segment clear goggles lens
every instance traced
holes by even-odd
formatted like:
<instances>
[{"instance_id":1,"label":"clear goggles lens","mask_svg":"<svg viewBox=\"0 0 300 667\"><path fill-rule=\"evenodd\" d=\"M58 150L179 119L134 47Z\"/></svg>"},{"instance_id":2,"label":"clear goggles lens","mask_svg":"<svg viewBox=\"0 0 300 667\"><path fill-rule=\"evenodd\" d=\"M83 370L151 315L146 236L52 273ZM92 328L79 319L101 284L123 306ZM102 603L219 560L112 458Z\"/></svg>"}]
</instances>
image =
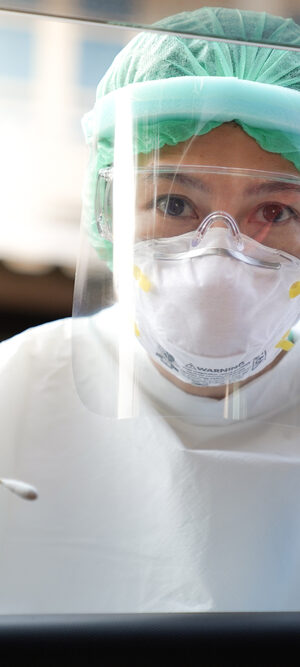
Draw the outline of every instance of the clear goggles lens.
<instances>
[{"instance_id":1,"label":"clear goggles lens","mask_svg":"<svg viewBox=\"0 0 300 667\"><path fill-rule=\"evenodd\" d=\"M132 181L133 200L130 207L134 215L134 238L135 242L188 236L187 242L183 237L183 245L178 247L178 252L199 246L206 232L213 227L223 226L227 227L235 244L241 247L241 236L245 236L267 247L300 257L300 178L291 174L272 173L254 170L201 166L182 166L176 167L166 165L162 167L135 169ZM122 183L116 181L113 168L99 170L95 203L95 216L99 233L102 238L112 241L115 233L114 222L114 212L115 202L128 206L128 194L124 191L125 175Z\"/></svg>"}]
</instances>

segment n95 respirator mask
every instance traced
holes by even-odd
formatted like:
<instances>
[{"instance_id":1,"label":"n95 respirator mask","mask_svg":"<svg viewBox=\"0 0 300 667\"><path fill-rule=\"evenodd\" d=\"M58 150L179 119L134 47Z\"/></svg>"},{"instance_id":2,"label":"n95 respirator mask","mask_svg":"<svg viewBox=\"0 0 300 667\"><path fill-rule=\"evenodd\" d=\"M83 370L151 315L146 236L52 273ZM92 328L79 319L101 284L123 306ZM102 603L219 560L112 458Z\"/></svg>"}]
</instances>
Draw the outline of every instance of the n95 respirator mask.
<instances>
[{"instance_id":1,"label":"n95 respirator mask","mask_svg":"<svg viewBox=\"0 0 300 667\"><path fill-rule=\"evenodd\" d=\"M198 246L194 231L183 236L139 242L135 247L135 285L136 335L153 360L170 373L186 383L197 386L215 386L242 381L263 370L284 350L289 350L294 344L288 340L289 329L298 321L300 314L300 262L292 256L267 247L244 235L234 238L230 224L225 227L209 227Z\"/></svg>"}]
</instances>

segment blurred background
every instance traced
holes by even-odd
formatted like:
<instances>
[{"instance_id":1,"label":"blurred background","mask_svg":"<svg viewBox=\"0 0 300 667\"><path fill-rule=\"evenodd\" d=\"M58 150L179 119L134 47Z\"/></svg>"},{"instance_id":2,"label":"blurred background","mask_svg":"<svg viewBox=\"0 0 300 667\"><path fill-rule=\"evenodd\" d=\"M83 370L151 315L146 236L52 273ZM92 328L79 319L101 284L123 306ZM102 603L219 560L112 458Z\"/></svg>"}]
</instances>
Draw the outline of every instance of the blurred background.
<instances>
[{"instance_id":1,"label":"blurred background","mask_svg":"<svg viewBox=\"0 0 300 667\"><path fill-rule=\"evenodd\" d=\"M133 28L118 27L112 23L141 24L147 25L163 17L180 11L197 9L202 4L197 0L66 0L58 2L54 0L17 0L0 4L0 177L1 187L0 210L0 341L31 326L71 314L73 285L78 250L82 186L87 155L81 128L81 116L93 106L96 85L114 57L136 32ZM290 16L300 23L300 0L260 0L211 2L206 0L205 6L237 7L241 9L260 10L283 16ZM111 25L97 25L97 20L107 21ZM51 19L42 14L52 14Z\"/></svg>"}]
</instances>

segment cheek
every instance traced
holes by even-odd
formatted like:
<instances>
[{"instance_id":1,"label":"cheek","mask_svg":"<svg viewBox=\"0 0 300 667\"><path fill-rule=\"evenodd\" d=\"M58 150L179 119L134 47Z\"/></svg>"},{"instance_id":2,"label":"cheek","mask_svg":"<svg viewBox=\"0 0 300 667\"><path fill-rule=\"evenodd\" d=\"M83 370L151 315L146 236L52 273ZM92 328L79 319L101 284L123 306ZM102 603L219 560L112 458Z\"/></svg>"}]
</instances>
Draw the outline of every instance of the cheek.
<instances>
[{"instance_id":1,"label":"cheek","mask_svg":"<svg viewBox=\"0 0 300 667\"><path fill-rule=\"evenodd\" d=\"M241 233L268 247L283 251L296 257L300 257L300 222L295 221L287 223L277 224L267 223L262 225L262 224L256 222L242 221L239 226Z\"/></svg>"},{"instance_id":2,"label":"cheek","mask_svg":"<svg viewBox=\"0 0 300 667\"><path fill-rule=\"evenodd\" d=\"M254 219L254 216L251 217L248 212L245 214L237 217L237 222L241 233L253 239L262 244L268 245L268 238L270 235L272 227L272 223L265 223L263 224Z\"/></svg>"},{"instance_id":3,"label":"cheek","mask_svg":"<svg viewBox=\"0 0 300 667\"><path fill-rule=\"evenodd\" d=\"M298 223L297 229L295 229L293 234L288 231L286 234L282 234L282 249L286 252L296 257L300 258L300 223ZM296 223L295 226L296 228Z\"/></svg>"}]
</instances>

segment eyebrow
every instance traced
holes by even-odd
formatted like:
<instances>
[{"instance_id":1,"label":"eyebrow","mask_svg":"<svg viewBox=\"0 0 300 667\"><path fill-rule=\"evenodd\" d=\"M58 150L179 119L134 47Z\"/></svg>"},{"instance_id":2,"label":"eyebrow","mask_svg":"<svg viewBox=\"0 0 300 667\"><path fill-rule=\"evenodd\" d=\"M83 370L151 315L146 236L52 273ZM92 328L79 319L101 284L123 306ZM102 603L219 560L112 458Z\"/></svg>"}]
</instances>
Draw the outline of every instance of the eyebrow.
<instances>
[{"instance_id":1,"label":"eyebrow","mask_svg":"<svg viewBox=\"0 0 300 667\"><path fill-rule=\"evenodd\" d=\"M290 183L282 181L272 181L258 184L247 187L243 194L250 195L263 194L268 193L272 193L278 191L292 191L300 193L300 179L298 183L294 183L290 182Z\"/></svg>"},{"instance_id":2,"label":"eyebrow","mask_svg":"<svg viewBox=\"0 0 300 667\"><path fill-rule=\"evenodd\" d=\"M198 177L194 177L180 172L169 172L160 172L156 178L153 172L143 175L144 182L150 182L154 183L162 180L166 180L173 183L179 183L183 185L188 186L203 192L212 193L213 189L204 181ZM244 191L244 194L249 196L263 194L272 193L280 191L290 191L300 193L300 178L298 182L288 182L279 180L269 181L248 186Z\"/></svg>"},{"instance_id":3,"label":"eyebrow","mask_svg":"<svg viewBox=\"0 0 300 667\"><path fill-rule=\"evenodd\" d=\"M183 185L187 185L198 190L210 193L212 192L211 188L202 180L198 178L181 173L163 172L159 173L156 178L152 172L143 176L144 182L150 182L155 183L164 180L170 181L175 183L179 183Z\"/></svg>"}]
</instances>

